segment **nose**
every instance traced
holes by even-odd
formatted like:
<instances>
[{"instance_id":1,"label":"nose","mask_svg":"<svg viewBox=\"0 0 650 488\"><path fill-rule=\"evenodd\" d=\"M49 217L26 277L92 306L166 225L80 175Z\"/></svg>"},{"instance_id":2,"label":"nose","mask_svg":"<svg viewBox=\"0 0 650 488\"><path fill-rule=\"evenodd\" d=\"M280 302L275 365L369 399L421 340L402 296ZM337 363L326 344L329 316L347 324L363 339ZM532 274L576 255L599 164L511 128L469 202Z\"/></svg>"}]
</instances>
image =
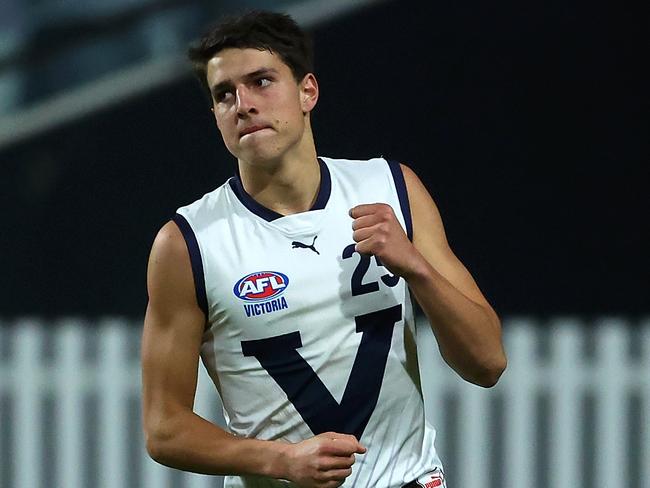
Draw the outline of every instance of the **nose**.
<instances>
[{"instance_id":1,"label":"nose","mask_svg":"<svg viewBox=\"0 0 650 488\"><path fill-rule=\"evenodd\" d=\"M242 118L251 113L256 113L256 109L255 104L253 98L253 94L246 88L248 87L242 85L236 89L236 105L238 117Z\"/></svg>"}]
</instances>

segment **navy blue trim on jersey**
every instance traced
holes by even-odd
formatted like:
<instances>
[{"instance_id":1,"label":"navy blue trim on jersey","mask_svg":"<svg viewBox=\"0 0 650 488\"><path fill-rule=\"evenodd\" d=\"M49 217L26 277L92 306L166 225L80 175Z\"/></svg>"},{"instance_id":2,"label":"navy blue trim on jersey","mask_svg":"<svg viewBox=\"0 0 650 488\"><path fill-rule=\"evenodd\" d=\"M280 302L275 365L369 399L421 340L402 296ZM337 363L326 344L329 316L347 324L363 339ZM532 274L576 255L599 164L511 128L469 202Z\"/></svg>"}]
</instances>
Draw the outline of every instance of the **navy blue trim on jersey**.
<instances>
[{"instance_id":1,"label":"navy blue trim on jersey","mask_svg":"<svg viewBox=\"0 0 650 488\"><path fill-rule=\"evenodd\" d=\"M409 240L413 241L413 236L412 221L407 189L402 170L399 163L395 161L386 160L391 171L397 191L401 209L406 228L406 232Z\"/></svg>"},{"instance_id":2,"label":"navy blue trim on jersey","mask_svg":"<svg viewBox=\"0 0 650 488\"><path fill-rule=\"evenodd\" d=\"M197 300L199 306L204 313L207 321L209 316L208 313L208 305L203 266L201 255L197 240L193 230L185 218L179 214L175 214L172 219L179 228L185 240L188 249L191 265L194 281Z\"/></svg>"},{"instance_id":3,"label":"navy blue trim on jersey","mask_svg":"<svg viewBox=\"0 0 650 488\"><path fill-rule=\"evenodd\" d=\"M250 211L267 221L273 221L284 216L262 205L252 198L245 190L238 175L229 179L229 184L232 190L241 203ZM324 209L329 199L331 192L331 179L328 167L322 159L318 158L320 170L320 185L318 194L314 203L310 210L320 210Z\"/></svg>"},{"instance_id":4,"label":"navy blue trim on jersey","mask_svg":"<svg viewBox=\"0 0 650 488\"><path fill-rule=\"evenodd\" d=\"M228 182L232 190L241 203L251 212L267 221L272 221L282 217L282 215L260 204L251 197L244 189L239 176L236 176L229 179Z\"/></svg>"},{"instance_id":5,"label":"navy blue trim on jersey","mask_svg":"<svg viewBox=\"0 0 650 488\"><path fill-rule=\"evenodd\" d=\"M310 210L320 210L324 209L329 199L331 192L331 179L329 170L327 166L324 161L320 158L318 158L319 165L320 169L320 177L321 175L319 191L316 199L313 205Z\"/></svg>"}]
</instances>

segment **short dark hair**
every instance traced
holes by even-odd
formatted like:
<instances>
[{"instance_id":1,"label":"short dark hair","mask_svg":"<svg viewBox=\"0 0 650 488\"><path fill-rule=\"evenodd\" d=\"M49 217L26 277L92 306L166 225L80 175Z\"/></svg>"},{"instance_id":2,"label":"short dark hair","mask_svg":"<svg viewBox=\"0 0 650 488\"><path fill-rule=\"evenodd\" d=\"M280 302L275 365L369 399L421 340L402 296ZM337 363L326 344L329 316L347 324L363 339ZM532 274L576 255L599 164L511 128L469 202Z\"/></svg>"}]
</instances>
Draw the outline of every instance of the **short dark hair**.
<instances>
[{"instance_id":1,"label":"short dark hair","mask_svg":"<svg viewBox=\"0 0 650 488\"><path fill-rule=\"evenodd\" d=\"M210 30L197 42L188 48L188 56L192 64L194 71L212 102L212 97L207 80L207 63L220 51L227 48L251 48L268 51L278 55L291 70L296 81L300 82L307 73L313 72L313 49L311 39L289 15L266 11L254 10L235 17L226 17Z\"/></svg>"}]
</instances>

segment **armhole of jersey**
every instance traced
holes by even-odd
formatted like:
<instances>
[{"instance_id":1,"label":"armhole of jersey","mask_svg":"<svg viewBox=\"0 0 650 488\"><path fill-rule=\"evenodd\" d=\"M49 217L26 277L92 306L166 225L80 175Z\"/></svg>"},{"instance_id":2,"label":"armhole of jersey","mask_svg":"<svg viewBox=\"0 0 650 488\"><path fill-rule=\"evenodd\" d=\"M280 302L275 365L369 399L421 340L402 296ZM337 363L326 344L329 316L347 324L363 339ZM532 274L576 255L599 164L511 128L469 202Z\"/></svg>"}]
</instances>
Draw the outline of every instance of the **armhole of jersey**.
<instances>
[{"instance_id":1,"label":"armhole of jersey","mask_svg":"<svg viewBox=\"0 0 650 488\"><path fill-rule=\"evenodd\" d=\"M177 224L185 240L188 249L195 286L196 297L199 306L206 316L206 324L209 317L203 265L200 249L195 234L188 222L183 216L177 213L173 216L172 220Z\"/></svg>"},{"instance_id":2,"label":"armhole of jersey","mask_svg":"<svg viewBox=\"0 0 650 488\"><path fill-rule=\"evenodd\" d=\"M397 192L401 210L404 220L406 228L406 232L409 240L413 241L413 236L412 221L407 189L402 170L398 162L390 160L386 160L391 171Z\"/></svg>"}]
</instances>

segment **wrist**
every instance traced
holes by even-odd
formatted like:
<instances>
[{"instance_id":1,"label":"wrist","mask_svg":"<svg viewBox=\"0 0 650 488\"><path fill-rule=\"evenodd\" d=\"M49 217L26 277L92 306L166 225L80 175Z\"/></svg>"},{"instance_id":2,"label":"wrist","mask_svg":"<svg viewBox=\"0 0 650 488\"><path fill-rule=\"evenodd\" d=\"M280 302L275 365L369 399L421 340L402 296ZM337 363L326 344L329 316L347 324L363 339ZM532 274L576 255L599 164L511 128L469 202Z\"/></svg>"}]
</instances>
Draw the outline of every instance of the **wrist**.
<instances>
[{"instance_id":1,"label":"wrist","mask_svg":"<svg viewBox=\"0 0 650 488\"><path fill-rule=\"evenodd\" d=\"M402 273L402 277L410 284L414 284L416 282L427 278L430 273L431 267L424 257L417 251L412 254L412 257L406 270Z\"/></svg>"},{"instance_id":2,"label":"wrist","mask_svg":"<svg viewBox=\"0 0 650 488\"><path fill-rule=\"evenodd\" d=\"M276 479L280 479L291 480L291 452L292 444L280 441L270 441L271 447L271 456L265 456L268 461L265 466L264 471L265 476Z\"/></svg>"}]
</instances>

